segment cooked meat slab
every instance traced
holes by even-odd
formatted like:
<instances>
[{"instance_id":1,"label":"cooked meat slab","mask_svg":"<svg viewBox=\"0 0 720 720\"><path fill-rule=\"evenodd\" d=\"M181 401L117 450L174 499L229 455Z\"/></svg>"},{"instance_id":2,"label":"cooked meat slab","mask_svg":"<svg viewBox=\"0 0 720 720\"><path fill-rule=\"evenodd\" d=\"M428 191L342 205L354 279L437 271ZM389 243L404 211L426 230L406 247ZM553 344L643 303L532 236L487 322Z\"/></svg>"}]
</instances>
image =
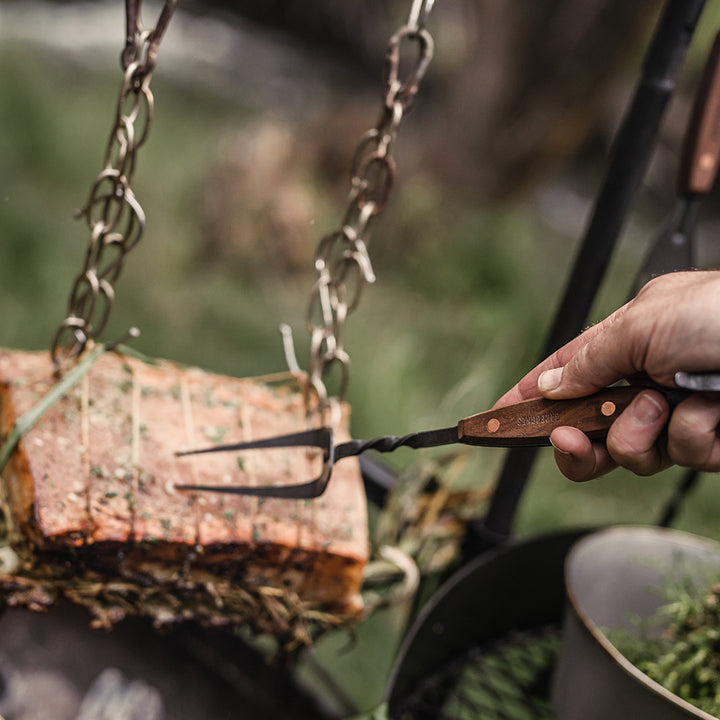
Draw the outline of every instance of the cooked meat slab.
<instances>
[{"instance_id":1,"label":"cooked meat slab","mask_svg":"<svg viewBox=\"0 0 720 720\"><path fill-rule=\"evenodd\" d=\"M177 491L175 484L274 484L307 480L317 475L322 463L303 448L176 457L176 450L292 432L304 427L304 402L299 384L288 375L254 379L230 378L163 361L149 362L109 352L102 354L88 374L23 437L3 472L3 510L9 542L21 561L19 570L0 576L0 583L9 603L41 606L62 594L90 606L101 623L110 623L129 613L150 613L159 623L191 617L216 624L243 621L244 607L271 597L307 611L329 613L342 620L360 613L359 591L368 551L366 504L358 463L352 458L337 464L326 493L311 502ZM0 433L6 437L16 419L35 405L56 382L48 354L0 349ZM337 435L347 437L347 410ZM273 621L265 619L263 629L273 631Z\"/></svg>"}]
</instances>

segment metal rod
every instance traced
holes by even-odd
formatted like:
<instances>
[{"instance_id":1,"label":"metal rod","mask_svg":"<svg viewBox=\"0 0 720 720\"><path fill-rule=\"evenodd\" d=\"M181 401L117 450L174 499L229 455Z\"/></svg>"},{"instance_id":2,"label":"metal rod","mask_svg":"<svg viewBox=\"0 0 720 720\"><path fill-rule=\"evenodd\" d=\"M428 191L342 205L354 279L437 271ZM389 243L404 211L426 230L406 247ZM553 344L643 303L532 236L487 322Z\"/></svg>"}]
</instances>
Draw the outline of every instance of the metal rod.
<instances>
[{"instance_id":1,"label":"metal rod","mask_svg":"<svg viewBox=\"0 0 720 720\"><path fill-rule=\"evenodd\" d=\"M691 492L697 487L701 475L698 471L691 469L685 469L685 470L677 483L673 493L662 510L658 524L661 527L670 527L675 520L686 497Z\"/></svg>"},{"instance_id":2,"label":"metal rod","mask_svg":"<svg viewBox=\"0 0 720 720\"><path fill-rule=\"evenodd\" d=\"M545 357L577 335L582 329L606 270L632 200L645 173L666 106L675 88L677 76L706 0L668 0L643 63L640 80L615 140L610 163L589 224L541 357ZM509 536L519 502L536 458L537 450L533 448L520 448L509 451L484 522L474 528L474 536L469 539L468 552L475 554L495 545Z\"/></svg>"}]
</instances>

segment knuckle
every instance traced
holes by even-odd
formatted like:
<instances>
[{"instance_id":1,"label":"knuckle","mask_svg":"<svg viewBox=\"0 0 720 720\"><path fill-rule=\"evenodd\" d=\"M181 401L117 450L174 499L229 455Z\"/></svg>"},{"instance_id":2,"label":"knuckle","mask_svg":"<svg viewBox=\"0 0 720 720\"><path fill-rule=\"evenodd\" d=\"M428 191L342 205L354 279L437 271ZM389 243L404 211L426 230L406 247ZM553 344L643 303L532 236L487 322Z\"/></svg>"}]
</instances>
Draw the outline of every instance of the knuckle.
<instances>
[{"instance_id":1,"label":"knuckle","mask_svg":"<svg viewBox=\"0 0 720 720\"><path fill-rule=\"evenodd\" d=\"M646 424L638 423L633 414L624 413L611 427L607 437L606 443L609 454L617 464L629 470L638 475L644 476L654 474L667 465L667 452L665 448L665 442L660 435L662 428L656 421Z\"/></svg>"},{"instance_id":2,"label":"knuckle","mask_svg":"<svg viewBox=\"0 0 720 720\"><path fill-rule=\"evenodd\" d=\"M670 429L670 438L673 444L684 447L692 447L697 444L698 439L706 433L697 415L689 412L684 412L679 408L673 414Z\"/></svg>"},{"instance_id":3,"label":"knuckle","mask_svg":"<svg viewBox=\"0 0 720 720\"><path fill-rule=\"evenodd\" d=\"M609 452L615 461L624 466L636 463L638 458L646 453L648 449L647 445L642 438L638 438L636 434L613 426L607 438L607 447Z\"/></svg>"},{"instance_id":4,"label":"knuckle","mask_svg":"<svg viewBox=\"0 0 720 720\"><path fill-rule=\"evenodd\" d=\"M671 418L668 431L668 450L670 457L676 464L701 470L712 471L720 470L720 442L717 429L717 405L707 403L700 398L694 398L679 404Z\"/></svg>"},{"instance_id":5,"label":"knuckle","mask_svg":"<svg viewBox=\"0 0 720 720\"><path fill-rule=\"evenodd\" d=\"M698 470L712 471L720 468L720 462L718 462L717 451L713 452L717 439L697 437L688 439L670 435L668 443L668 451L670 458L675 464L685 467L691 467Z\"/></svg>"},{"instance_id":6,"label":"knuckle","mask_svg":"<svg viewBox=\"0 0 720 720\"><path fill-rule=\"evenodd\" d=\"M652 444L648 447L645 443L639 442L632 435L626 434L608 441L608 451L615 462L619 465L626 468L636 474L643 476L650 475L660 470L661 462L659 450Z\"/></svg>"}]
</instances>

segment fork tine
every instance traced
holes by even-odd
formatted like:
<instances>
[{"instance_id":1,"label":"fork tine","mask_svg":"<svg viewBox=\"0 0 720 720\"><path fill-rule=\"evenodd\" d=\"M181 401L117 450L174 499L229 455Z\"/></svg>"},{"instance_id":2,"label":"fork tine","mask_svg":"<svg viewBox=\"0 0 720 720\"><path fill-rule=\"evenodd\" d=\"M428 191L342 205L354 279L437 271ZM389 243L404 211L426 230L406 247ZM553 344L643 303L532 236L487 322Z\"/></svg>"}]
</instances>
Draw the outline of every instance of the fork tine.
<instances>
[{"instance_id":1,"label":"fork tine","mask_svg":"<svg viewBox=\"0 0 720 720\"><path fill-rule=\"evenodd\" d=\"M310 499L318 497L324 492L329 482L334 464L334 449L332 445L325 454L323 468L319 477L311 481L292 485L240 486L222 485L218 486L189 484L175 485L175 489L189 491L202 491L260 497L267 497L291 499Z\"/></svg>"},{"instance_id":2,"label":"fork tine","mask_svg":"<svg viewBox=\"0 0 720 720\"><path fill-rule=\"evenodd\" d=\"M175 490L192 491L199 491L259 497L266 497L292 499L302 499L318 497L325 488L319 484L321 479L319 478L306 483L282 486L237 486L223 485L219 486L209 485L175 485Z\"/></svg>"},{"instance_id":3,"label":"fork tine","mask_svg":"<svg viewBox=\"0 0 720 720\"><path fill-rule=\"evenodd\" d=\"M188 455L227 450L234 451L260 448L307 447L321 448L324 452L322 472L317 478L308 482L286 485L244 486L220 485L176 484L174 489L188 491L199 491L250 496L295 499L310 499L318 497L325 491L330 479L335 460L335 446L333 440L333 431L329 428L317 428L317 429L245 443L232 444L176 453L176 455Z\"/></svg>"},{"instance_id":4,"label":"fork tine","mask_svg":"<svg viewBox=\"0 0 720 720\"><path fill-rule=\"evenodd\" d=\"M295 447L315 447L325 449L331 447L333 442L332 431L328 428L323 427L309 430L245 442L217 445L205 448L177 451L175 456L183 456L228 451L241 451L253 449Z\"/></svg>"}]
</instances>

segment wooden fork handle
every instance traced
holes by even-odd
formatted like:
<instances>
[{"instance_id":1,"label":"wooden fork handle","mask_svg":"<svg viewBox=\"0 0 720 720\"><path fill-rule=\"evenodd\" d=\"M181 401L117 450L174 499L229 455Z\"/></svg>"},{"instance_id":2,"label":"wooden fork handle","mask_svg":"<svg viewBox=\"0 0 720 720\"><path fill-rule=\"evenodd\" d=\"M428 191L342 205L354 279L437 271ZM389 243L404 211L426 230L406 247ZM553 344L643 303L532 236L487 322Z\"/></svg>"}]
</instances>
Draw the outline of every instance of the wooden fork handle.
<instances>
[{"instance_id":1,"label":"wooden fork handle","mask_svg":"<svg viewBox=\"0 0 720 720\"><path fill-rule=\"evenodd\" d=\"M707 194L713 188L720 161L720 31L710 50L696 95L695 103L685 138L680 164L678 183L678 191L680 195Z\"/></svg>"},{"instance_id":2,"label":"wooden fork handle","mask_svg":"<svg viewBox=\"0 0 720 720\"><path fill-rule=\"evenodd\" d=\"M607 388L593 395L582 398L563 400L533 399L477 414L461 420L458 424L458 442L473 445L496 446L537 446L550 445L549 436L555 428L563 426L577 427L594 440L604 440L611 425L636 396L647 388L639 386ZM680 390L661 390L668 399L673 406L690 393Z\"/></svg>"}]
</instances>

